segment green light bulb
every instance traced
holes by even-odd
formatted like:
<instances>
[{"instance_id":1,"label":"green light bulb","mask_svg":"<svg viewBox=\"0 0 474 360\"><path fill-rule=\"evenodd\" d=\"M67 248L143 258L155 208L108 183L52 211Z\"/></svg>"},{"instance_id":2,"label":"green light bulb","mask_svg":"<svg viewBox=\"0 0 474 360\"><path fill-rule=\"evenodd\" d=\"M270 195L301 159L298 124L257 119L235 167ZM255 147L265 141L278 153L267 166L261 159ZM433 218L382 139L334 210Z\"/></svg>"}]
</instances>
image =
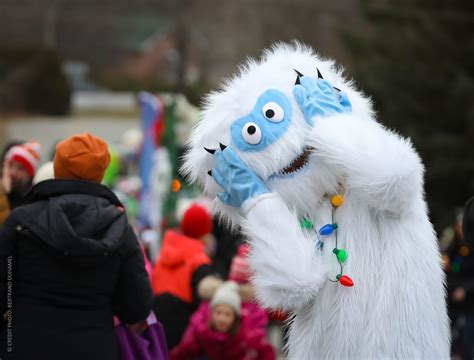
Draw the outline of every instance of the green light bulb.
<instances>
[{"instance_id":1,"label":"green light bulb","mask_svg":"<svg viewBox=\"0 0 474 360\"><path fill-rule=\"evenodd\" d=\"M347 260L348 256L348 254L346 250L340 249L335 248L334 250L333 248L333 252L337 257L338 261L342 264Z\"/></svg>"},{"instance_id":2,"label":"green light bulb","mask_svg":"<svg viewBox=\"0 0 474 360\"><path fill-rule=\"evenodd\" d=\"M305 218L303 218L300 220L300 224L301 228L306 229L312 229L313 227L313 223L309 220Z\"/></svg>"}]
</instances>

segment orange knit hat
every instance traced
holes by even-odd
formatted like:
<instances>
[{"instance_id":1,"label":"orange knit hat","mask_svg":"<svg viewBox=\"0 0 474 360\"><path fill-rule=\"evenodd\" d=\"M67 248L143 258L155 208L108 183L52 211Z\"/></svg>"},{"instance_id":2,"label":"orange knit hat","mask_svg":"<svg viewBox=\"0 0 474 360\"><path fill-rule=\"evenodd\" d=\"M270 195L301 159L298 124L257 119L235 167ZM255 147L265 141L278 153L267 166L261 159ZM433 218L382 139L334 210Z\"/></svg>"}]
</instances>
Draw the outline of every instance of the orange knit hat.
<instances>
[{"instance_id":1,"label":"orange knit hat","mask_svg":"<svg viewBox=\"0 0 474 360\"><path fill-rule=\"evenodd\" d=\"M107 144L104 140L89 133L72 136L57 144L56 148L56 152L54 160L54 173L56 179L77 179L93 181L100 183L109 164L110 160L110 156Z\"/></svg>"}]
</instances>

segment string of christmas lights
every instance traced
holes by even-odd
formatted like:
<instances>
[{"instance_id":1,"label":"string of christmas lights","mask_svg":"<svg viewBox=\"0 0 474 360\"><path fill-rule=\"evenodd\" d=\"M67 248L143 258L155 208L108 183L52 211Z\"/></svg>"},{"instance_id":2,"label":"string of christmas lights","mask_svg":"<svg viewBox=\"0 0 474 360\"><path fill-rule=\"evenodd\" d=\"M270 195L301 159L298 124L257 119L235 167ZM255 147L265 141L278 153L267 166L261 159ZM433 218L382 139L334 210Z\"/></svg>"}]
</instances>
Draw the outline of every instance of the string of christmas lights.
<instances>
[{"instance_id":1,"label":"string of christmas lights","mask_svg":"<svg viewBox=\"0 0 474 360\"><path fill-rule=\"evenodd\" d=\"M335 238L335 246L332 251L334 255L335 255L340 266L340 272L336 276L336 280L328 279L332 282L337 282L344 286L349 287L354 286L354 282L348 275L344 274L344 265L348 258L348 252L344 249L338 248L338 231L339 227L335 220L335 210L344 203L344 199L343 195L337 194L331 197L332 210L331 223L323 226L316 233L318 238L317 247L322 251L324 244L324 237L334 234ZM306 218L303 218L300 223L303 229L314 229L314 226L312 222Z\"/></svg>"}]
</instances>

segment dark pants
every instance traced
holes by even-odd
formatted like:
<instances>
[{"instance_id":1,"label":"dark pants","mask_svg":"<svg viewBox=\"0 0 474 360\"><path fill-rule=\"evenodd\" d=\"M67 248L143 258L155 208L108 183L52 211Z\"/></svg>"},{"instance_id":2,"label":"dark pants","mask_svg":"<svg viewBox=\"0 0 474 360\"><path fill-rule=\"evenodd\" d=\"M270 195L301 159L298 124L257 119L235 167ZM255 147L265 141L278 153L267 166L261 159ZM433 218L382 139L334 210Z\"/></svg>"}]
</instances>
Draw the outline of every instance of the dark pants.
<instances>
[{"instance_id":1,"label":"dark pants","mask_svg":"<svg viewBox=\"0 0 474 360\"><path fill-rule=\"evenodd\" d=\"M466 320L465 325L463 331L463 360L474 360L474 314L466 314Z\"/></svg>"}]
</instances>

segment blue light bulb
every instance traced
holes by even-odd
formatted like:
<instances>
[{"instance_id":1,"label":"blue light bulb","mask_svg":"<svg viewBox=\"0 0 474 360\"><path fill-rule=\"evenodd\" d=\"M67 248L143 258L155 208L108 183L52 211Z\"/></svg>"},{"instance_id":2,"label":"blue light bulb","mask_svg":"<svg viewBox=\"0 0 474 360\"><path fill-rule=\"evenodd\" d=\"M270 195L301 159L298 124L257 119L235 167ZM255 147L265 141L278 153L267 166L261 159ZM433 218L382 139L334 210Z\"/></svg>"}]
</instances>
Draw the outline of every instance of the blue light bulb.
<instances>
[{"instance_id":1,"label":"blue light bulb","mask_svg":"<svg viewBox=\"0 0 474 360\"><path fill-rule=\"evenodd\" d=\"M337 228L337 224L326 224L319 230L319 234L322 235L329 235L333 233Z\"/></svg>"}]
</instances>

